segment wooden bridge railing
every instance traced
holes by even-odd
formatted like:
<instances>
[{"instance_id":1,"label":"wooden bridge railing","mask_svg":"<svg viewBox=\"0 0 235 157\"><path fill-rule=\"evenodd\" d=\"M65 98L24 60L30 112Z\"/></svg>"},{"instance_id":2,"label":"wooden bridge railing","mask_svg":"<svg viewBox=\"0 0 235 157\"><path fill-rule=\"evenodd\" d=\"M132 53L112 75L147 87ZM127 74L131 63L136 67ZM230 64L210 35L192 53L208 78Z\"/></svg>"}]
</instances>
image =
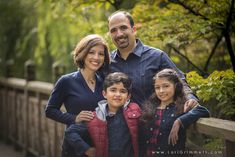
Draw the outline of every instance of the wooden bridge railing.
<instances>
[{"instance_id":1,"label":"wooden bridge railing","mask_svg":"<svg viewBox=\"0 0 235 157\"><path fill-rule=\"evenodd\" d=\"M223 154L224 157L234 157L235 155L235 122L233 121L226 120L215 118L202 118L198 120L196 124L192 126L197 132L201 133L215 137L218 137L224 140L224 149L222 154L221 155Z\"/></svg>"},{"instance_id":2,"label":"wooden bridge railing","mask_svg":"<svg viewBox=\"0 0 235 157\"><path fill-rule=\"evenodd\" d=\"M35 64L31 61L27 61L25 64L25 79L14 78L9 75L7 75L11 77L4 78L0 78L0 136L4 141L12 143L15 147L22 150L26 156L49 157L59 157L61 153L61 148L60 146L62 141L64 129L64 125L56 122L45 117L44 111L50 94L53 88L54 84L45 82L35 81ZM53 67L53 77L56 81L60 75L64 72L64 67L60 65L55 64ZM7 70L7 74L12 74L8 68Z\"/></svg>"},{"instance_id":3,"label":"wooden bridge railing","mask_svg":"<svg viewBox=\"0 0 235 157\"><path fill-rule=\"evenodd\" d=\"M32 62L27 62L26 67L27 74L25 79L13 78L14 77L0 78L0 137L6 141L12 143L17 148L22 149L26 157L30 156L41 157L60 157L61 145L64 129L64 125L56 122L45 117L44 111L49 95L53 88L53 83L34 81L35 77L32 71L34 67ZM202 118L194 125L191 127L196 131L204 134L218 137L224 140L225 144L223 152L221 156L228 157L235 157L235 122L213 118ZM56 80L63 71L58 65L55 65L53 71L55 72L54 79Z\"/></svg>"}]
</instances>

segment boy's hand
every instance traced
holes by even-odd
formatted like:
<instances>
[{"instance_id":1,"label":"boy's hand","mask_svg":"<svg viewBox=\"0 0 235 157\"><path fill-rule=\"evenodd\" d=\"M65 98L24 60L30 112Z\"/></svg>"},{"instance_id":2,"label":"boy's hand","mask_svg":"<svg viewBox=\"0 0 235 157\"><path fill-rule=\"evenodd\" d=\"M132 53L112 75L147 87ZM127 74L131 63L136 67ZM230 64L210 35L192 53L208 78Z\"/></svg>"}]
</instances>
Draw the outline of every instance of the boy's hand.
<instances>
[{"instance_id":1,"label":"boy's hand","mask_svg":"<svg viewBox=\"0 0 235 157\"><path fill-rule=\"evenodd\" d=\"M90 147L85 153L88 157L95 157L95 155L96 149L94 147Z\"/></svg>"},{"instance_id":2,"label":"boy's hand","mask_svg":"<svg viewBox=\"0 0 235 157\"><path fill-rule=\"evenodd\" d=\"M93 119L94 117L94 115L92 111L81 111L76 117L75 122L78 123L82 122L83 121L87 121L87 122Z\"/></svg>"},{"instance_id":3,"label":"boy's hand","mask_svg":"<svg viewBox=\"0 0 235 157\"><path fill-rule=\"evenodd\" d=\"M169 146L171 143L174 147L175 144L177 144L178 138L178 134L181 123L180 120L177 119L177 121L176 119L173 125L170 133L168 138L168 142Z\"/></svg>"},{"instance_id":4,"label":"boy's hand","mask_svg":"<svg viewBox=\"0 0 235 157\"><path fill-rule=\"evenodd\" d=\"M199 104L195 99L190 99L186 101L184 105L184 113L187 112Z\"/></svg>"}]
</instances>

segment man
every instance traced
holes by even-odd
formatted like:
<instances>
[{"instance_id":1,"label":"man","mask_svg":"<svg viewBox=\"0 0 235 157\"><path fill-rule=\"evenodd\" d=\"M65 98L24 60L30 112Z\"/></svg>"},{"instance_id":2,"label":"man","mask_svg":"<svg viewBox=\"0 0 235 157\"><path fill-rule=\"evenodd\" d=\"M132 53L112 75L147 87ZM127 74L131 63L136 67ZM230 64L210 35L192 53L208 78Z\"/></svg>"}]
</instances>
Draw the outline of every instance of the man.
<instances>
[{"instance_id":1,"label":"man","mask_svg":"<svg viewBox=\"0 0 235 157\"><path fill-rule=\"evenodd\" d=\"M162 69L168 68L175 69L184 82L184 87L187 94L188 101L185 104L185 111L190 108L198 104L197 99L193 94L191 90L187 84L185 78L183 74L170 59L165 52L160 50L143 44L140 39L136 39L136 28L132 16L128 12L122 11L117 11L108 18L108 22L109 32L113 42L117 48L117 50L113 51L111 55L111 59L110 72L123 72L127 74L133 81L133 87L131 100L141 105L154 91L153 87L153 83L152 79L155 74Z\"/></svg>"}]
</instances>

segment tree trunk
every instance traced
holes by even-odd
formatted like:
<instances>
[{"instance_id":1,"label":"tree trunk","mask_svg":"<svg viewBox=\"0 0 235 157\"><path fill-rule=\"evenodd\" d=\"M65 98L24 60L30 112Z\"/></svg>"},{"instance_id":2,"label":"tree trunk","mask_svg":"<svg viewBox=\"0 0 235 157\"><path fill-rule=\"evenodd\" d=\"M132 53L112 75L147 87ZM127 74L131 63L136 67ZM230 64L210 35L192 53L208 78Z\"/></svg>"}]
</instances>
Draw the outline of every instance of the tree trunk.
<instances>
[{"instance_id":1,"label":"tree trunk","mask_svg":"<svg viewBox=\"0 0 235 157\"><path fill-rule=\"evenodd\" d=\"M224 35L227 47L230 57L233 69L234 73L235 71L235 58L233 49L230 37L230 33L229 35L230 31L231 23L233 19L234 4L234 0L232 0L231 3L230 11L229 12L226 23L226 27L223 32L223 36Z\"/></svg>"},{"instance_id":2,"label":"tree trunk","mask_svg":"<svg viewBox=\"0 0 235 157\"><path fill-rule=\"evenodd\" d=\"M225 30L224 35L227 47L230 57L233 69L234 73L235 71L235 58L234 53L231 42L230 36L228 32L226 31Z\"/></svg>"}]
</instances>

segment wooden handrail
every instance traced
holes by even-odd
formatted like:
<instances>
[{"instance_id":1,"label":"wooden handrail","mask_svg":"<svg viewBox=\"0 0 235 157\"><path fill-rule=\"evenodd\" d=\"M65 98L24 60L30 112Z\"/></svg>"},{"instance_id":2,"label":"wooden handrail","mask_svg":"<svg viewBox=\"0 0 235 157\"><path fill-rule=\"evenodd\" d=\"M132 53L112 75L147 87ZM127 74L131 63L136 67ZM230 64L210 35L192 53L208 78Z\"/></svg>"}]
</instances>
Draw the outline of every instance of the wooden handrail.
<instances>
[{"instance_id":1,"label":"wooden handrail","mask_svg":"<svg viewBox=\"0 0 235 157\"><path fill-rule=\"evenodd\" d=\"M215 118L200 118L193 127L200 133L201 133L215 137L219 137L219 138L224 140L225 142L225 152L224 156L227 157L234 157L235 155L235 122L233 121L226 120Z\"/></svg>"},{"instance_id":2,"label":"wooden handrail","mask_svg":"<svg viewBox=\"0 0 235 157\"><path fill-rule=\"evenodd\" d=\"M198 132L208 135L222 138L223 139L229 140L235 142L235 122L233 121L226 120L215 118L201 118L196 122L195 127L196 128Z\"/></svg>"}]
</instances>

